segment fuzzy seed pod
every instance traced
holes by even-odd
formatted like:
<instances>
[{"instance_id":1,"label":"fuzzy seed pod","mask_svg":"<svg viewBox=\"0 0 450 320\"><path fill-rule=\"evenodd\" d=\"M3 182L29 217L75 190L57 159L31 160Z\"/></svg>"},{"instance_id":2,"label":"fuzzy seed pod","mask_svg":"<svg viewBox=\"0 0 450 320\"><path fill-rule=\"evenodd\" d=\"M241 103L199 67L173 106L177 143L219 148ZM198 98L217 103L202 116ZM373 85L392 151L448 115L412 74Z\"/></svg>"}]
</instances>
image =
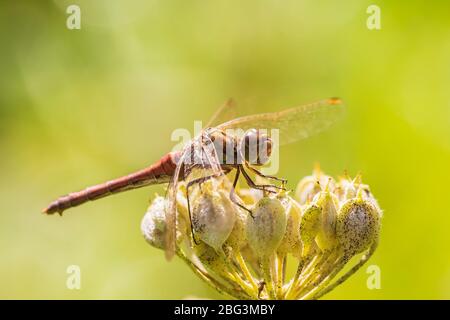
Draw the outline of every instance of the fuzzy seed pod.
<instances>
[{"instance_id":1,"label":"fuzzy seed pod","mask_svg":"<svg viewBox=\"0 0 450 320\"><path fill-rule=\"evenodd\" d=\"M277 249L282 240L286 230L287 218L285 210L279 199L266 197L258 201L252 211L253 213L253 219L249 214L247 221L247 237L249 244L257 256L262 257L268 257Z\"/></svg>"},{"instance_id":2,"label":"fuzzy seed pod","mask_svg":"<svg viewBox=\"0 0 450 320\"><path fill-rule=\"evenodd\" d=\"M321 219L321 215L322 211L320 207L311 203L304 211L301 218L300 227L300 236L303 247L302 254L303 257L307 256L310 253L311 247L319 231L321 224L320 225Z\"/></svg>"},{"instance_id":3,"label":"fuzzy seed pod","mask_svg":"<svg viewBox=\"0 0 450 320\"><path fill-rule=\"evenodd\" d=\"M380 212L370 201L364 200L361 196L355 199L351 199L345 202L340 209L337 221L337 238L339 242L343 247L346 253L352 255L357 254L364 251L378 238L380 226Z\"/></svg>"},{"instance_id":4,"label":"fuzzy seed pod","mask_svg":"<svg viewBox=\"0 0 450 320\"><path fill-rule=\"evenodd\" d=\"M278 248L277 252L284 253L292 253L296 256L301 254L300 228L301 214L302 216L300 205L294 200L290 197L286 195L282 194L279 198L281 202L285 209L287 216L287 222L286 231L282 241Z\"/></svg>"},{"instance_id":5,"label":"fuzzy seed pod","mask_svg":"<svg viewBox=\"0 0 450 320\"><path fill-rule=\"evenodd\" d=\"M327 190L325 190L316 195L313 201L321 210L320 227L316 240L317 244L322 251L326 251L336 246L336 227L337 211L339 207L339 202L336 196Z\"/></svg>"},{"instance_id":6,"label":"fuzzy seed pod","mask_svg":"<svg viewBox=\"0 0 450 320\"><path fill-rule=\"evenodd\" d=\"M164 234L166 225L165 222L165 206L166 202L164 197L159 196L154 199L152 203L149 207L141 222L141 231L144 237L148 243L154 247L161 249L164 249Z\"/></svg>"},{"instance_id":7,"label":"fuzzy seed pod","mask_svg":"<svg viewBox=\"0 0 450 320\"><path fill-rule=\"evenodd\" d=\"M220 250L222 246L229 236L233 229L236 219L236 208L229 198L228 194L222 191L212 191L205 185L205 192L194 199L195 203L192 212L193 216L192 223L193 221L194 232L201 240L216 250Z\"/></svg>"}]
</instances>

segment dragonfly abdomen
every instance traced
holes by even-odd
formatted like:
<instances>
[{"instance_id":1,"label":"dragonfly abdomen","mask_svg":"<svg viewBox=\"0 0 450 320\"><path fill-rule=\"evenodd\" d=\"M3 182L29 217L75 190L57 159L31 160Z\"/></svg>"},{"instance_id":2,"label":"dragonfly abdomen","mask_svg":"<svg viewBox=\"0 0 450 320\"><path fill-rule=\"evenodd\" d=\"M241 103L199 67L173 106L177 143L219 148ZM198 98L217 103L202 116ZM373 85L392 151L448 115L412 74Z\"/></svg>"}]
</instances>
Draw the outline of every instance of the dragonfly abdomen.
<instances>
[{"instance_id":1,"label":"dragonfly abdomen","mask_svg":"<svg viewBox=\"0 0 450 320\"><path fill-rule=\"evenodd\" d=\"M80 205L86 202L96 200L113 194L150 185L166 183L169 182L175 171L180 154L177 152L173 152L167 154L154 164L146 168L128 175L96 185L86 188L86 189L63 196L54 201L46 208L42 211L48 214L52 214L56 212L60 214L66 209Z\"/></svg>"}]
</instances>

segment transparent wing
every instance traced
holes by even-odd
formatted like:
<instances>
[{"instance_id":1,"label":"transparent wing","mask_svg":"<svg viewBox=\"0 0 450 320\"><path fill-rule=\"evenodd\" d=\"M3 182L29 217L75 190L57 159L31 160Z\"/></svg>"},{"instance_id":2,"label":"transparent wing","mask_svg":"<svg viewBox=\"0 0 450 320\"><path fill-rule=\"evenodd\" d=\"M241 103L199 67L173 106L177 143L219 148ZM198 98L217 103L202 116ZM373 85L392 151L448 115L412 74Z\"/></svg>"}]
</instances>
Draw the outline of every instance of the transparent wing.
<instances>
[{"instance_id":1,"label":"transparent wing","mask_svg":"<svg viewBox=\"0 0 450 320\"><path fill-rule=\"evenodd\" d=\"M177 199L177 195L179 183L180 174L187 155L187 149L185 148L182 153L178 161L176 169L174 175L171 180L168 187L166 195L166 201L165 220L166 224L165 237L165 255L167 260L171 260L175 253L176 249L176 235Z\"/></svg>"},{"instance_id":2,"label":"transparent wing","mask_svg":"<svg viewBox=\"0 0 450 320\"><path fill-rule=\"evenodd\" d=\"M237 107L236 103L233 99L229 98L223 105L218 108L205 127L205 128L214 127L225 122L230 120L236 118L238 113L237 111Z\"/></svg>"},{"instance_id":3,"label":"transparent wing","mask_svg":"<svg viewBox=\"0 0 450 320\"><path fill-rule=\"evenodd\" d=\"M234 119L217 126L218 129L226 130L229 129L241 129L245 131L252 128L259 129L266 129L270 134L270 130L275 129L279 130L279 141L281 145L291 143L308 137L324 130L329 127L343 115L345 109L341 100L337 98L332 98L284 110L279 112L255 114Z\"/></svg>"}]
</instances>

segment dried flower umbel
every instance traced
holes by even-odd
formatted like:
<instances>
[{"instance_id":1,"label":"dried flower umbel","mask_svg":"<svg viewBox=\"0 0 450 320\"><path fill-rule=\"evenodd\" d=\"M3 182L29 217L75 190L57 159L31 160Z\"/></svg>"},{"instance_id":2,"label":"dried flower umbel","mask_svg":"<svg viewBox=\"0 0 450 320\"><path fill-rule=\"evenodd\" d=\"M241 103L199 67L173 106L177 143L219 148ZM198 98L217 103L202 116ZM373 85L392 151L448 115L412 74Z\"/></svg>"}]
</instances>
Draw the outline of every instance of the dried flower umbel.
<instances>
[{"instance_id":1,"label":"dried flower umbel","mask_svg":"<svg viewBox=\"0 0 450 320\"><path fill-rule=\"evenodd\" d=\"M242 189L237 191L240 198L252 212L252 216L232 203L229 198L230 187L226 180L209 181L197 186L190 199L194 205L192 209L192 224L195 237L193 241L186 203L184 186L180 187L178 198L177 249L176 254L187 263L198 276L218 291L238 299L317 299L333 289L359 269L369 258L377 247L381 221L381 211L368 186L363 184L359 175L354 180L344 176L337 181L316 169L313 174L301 180L297 187L294 200L287 192L281 191L277 194L266 194L252 189ZM143 219L141 227L145 238L154 247L164 249L165 222L164 218L165 198L157 196L154 200ZM340 272L355 255L360 259L347 272Z\"/></svg>"}]
</instances>

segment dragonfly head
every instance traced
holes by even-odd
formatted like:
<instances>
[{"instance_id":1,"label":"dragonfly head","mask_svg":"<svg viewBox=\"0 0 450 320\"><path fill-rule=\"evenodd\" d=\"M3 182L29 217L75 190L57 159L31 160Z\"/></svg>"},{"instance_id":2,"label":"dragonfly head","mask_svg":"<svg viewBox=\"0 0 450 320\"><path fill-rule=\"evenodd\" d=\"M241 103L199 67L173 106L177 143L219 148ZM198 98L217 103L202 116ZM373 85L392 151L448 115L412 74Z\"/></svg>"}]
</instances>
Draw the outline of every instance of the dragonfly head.
<instances>
[{"instance_id":1,"label":"dragonfly head","mask_svg":"<svg viewBox=\"0 0 450 320\"><path fill-rule=\"evenodd\" d=\"M242 138L240 144L240 151L241 155L246 161L252 165L263 165L269 161L271 155L272 149L272 139L266 134L257 129L249 129Z\"/></svg>"}]
</instances>

